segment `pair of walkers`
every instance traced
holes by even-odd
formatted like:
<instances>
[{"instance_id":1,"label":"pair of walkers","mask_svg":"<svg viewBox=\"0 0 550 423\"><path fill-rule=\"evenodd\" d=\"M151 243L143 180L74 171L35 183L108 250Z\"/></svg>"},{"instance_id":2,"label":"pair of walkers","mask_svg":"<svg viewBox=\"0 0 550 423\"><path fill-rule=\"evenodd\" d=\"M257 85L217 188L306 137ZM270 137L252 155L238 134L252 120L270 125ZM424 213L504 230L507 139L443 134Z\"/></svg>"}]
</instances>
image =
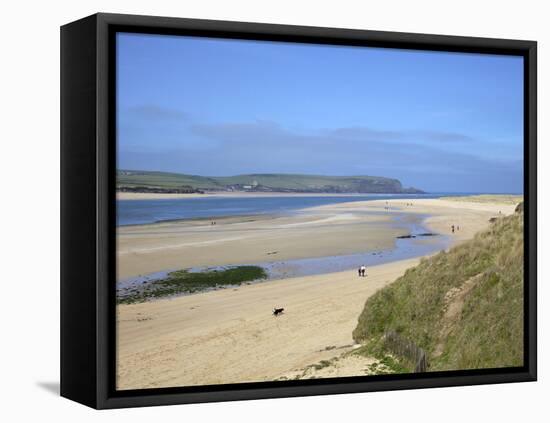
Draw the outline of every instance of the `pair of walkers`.
<instances>
[{"instance_id":1,"label":"pair of walkers","mask_svg":"<svg viewBox=\"0 0 550 423\"><path fill-rule=\"evenodd\" d=\"M363 265L358 268L358 275L359 277L363 277L367 276L366 271L366 267Z\"/></svg>"}]
</instances>

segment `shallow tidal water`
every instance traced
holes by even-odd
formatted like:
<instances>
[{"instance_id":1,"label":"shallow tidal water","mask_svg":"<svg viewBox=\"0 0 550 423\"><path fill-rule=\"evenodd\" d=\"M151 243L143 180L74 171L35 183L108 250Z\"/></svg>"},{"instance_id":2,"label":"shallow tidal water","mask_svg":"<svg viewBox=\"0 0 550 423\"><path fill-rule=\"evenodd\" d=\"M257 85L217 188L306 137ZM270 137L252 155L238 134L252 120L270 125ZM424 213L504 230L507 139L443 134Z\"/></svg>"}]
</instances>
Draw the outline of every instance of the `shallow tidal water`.
<instances>
[{"instance_id":1,"label":"shallow tidal water","mask_svg":"<svg viewBox=\"0 0 550 423\"><path fill-rule=\"evenodd\" d=\"M260 263L254 264L264 267L269 275L269 279L280 279L352 270L356 270L363 265L367 267L371 266L428 255L446 249L450 246L450 236L438 234L431 234L427 228L423 226L421 221L428 216L418 216L419 220L405 222L402 216L397 216L395 225L407 228L411 238L396 238L394 248L380 251L367 251L363 253L300 259Z\"/></svg>"}]
</instances>

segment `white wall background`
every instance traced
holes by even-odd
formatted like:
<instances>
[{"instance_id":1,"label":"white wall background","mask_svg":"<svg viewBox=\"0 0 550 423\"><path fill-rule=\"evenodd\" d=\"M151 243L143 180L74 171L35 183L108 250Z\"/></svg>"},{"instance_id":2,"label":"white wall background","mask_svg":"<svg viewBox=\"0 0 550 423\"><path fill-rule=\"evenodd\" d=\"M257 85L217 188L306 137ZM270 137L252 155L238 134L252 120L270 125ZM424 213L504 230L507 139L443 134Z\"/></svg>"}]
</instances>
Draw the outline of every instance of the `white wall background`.
<instances>
[{"instance_id":1,"label":"white wall background","mask_svg":"<svg viewBox=\"0 0 550 423\"><path fill-rule=\"evenodd\" d=\"M84 422L100 419L107 421L259 421L263 422L326 421L439 421L453 422L476 421L542 421L550 415L548 401L549 384L548 343L549 309L547 280L549 276L548 257L549 228L544 219L550 212L548 190L550 161L548 143L549 136L550 32L545 1L415 0L374 1L226 0L193 0L176 2L164 0L20 1L2 3L0 105L2 112L0 139L0 186L2 190L0 244L2 269L0 273L0 366L0 419L6 422L61 419ZM539 44L539 306L539 383L530 383L255 401L96 412L57 396L59 337L59 26L98 11L337 27L537 40Z\"/></svg>"}]
</instances>

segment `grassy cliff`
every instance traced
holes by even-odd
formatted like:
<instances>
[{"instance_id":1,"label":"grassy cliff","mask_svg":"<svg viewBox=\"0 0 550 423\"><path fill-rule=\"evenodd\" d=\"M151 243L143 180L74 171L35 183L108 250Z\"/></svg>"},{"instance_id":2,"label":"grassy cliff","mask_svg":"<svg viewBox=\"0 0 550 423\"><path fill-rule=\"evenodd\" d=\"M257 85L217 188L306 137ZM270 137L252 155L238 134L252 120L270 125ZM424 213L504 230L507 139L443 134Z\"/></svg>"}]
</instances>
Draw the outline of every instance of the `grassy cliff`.
<instances>
[{"instance_id":1,"label":"grassy cliff","mask_svg":"<svg viewBox=\"0 0 550 423\"><path fill-rule=\"evenodd\" d=\"M160 172L124 170L118 170L117 175L117 187L120 189L138 187L148 188L175 189L184 186L199 190L222 190L276 192L323 192L346 193L407 193L422 192L413 188L404 188L399 180L391 178L372 176L335 176L292 174L255 174L220 177L212 177Z\"/></svg>"},{"instance_id":2,"label":"grassy cliff","mask_svg":"<svg viewBox=\"0 0 550 423\"><path fill-rule=\"evenodd\" d=\"M448 370L521 366L523 362L523 274L524 270L523 233L523 207L518 207L515 214L495 220L488 229L477 234L474 239L424 260L416 267L410 269L392 284L378 292L367 301L353 334L355 341L365 343L380 351L384 349L385 334L396 333L404 340L412 342L425 351L428 359L428 370ZM411 370L414 363L406 363Z\"/></svg>"}]
</instances>

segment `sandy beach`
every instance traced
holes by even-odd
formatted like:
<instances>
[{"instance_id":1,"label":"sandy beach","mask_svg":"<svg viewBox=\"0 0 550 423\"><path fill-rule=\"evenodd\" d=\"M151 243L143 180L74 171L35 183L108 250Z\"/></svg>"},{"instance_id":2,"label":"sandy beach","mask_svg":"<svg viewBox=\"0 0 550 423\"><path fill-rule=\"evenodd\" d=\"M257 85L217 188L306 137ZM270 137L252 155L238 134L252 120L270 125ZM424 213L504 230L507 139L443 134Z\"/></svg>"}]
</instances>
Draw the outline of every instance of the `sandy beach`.
<instances>
[{"instance_id":1,"label":"sandy beach","mask_svg":"<svg viewBox=\"0 0 550 423\"><path fill-rule=\"evenodd\" d=\"M389 213L372 215L360 209L333 209L329 207L308 209L298 214L290 216L274 216L266 215L220 218L215 219L216 225L209 219L188 220L147 225L118 227L118 279L165 270L201 266L247 264L272 260L283 260L354 253L360 251L376 251L391 248L396 236L403 235L407 232L392 225L392 217Z\"/></svg>"},{"instance_id":2,"label":"sandy beach","mask_svg":"<svg viewBox=\"0 0 550 423\"><path fill-rule=\"evenodd\" d=\"M229 383L272 380L295 368L299 368L349 350L353 344L351 333L366 298L403 273L405 269L416 264L416 259L370 268L368 278L358 278L354 271L282 280L170 299L118 307L118 388L123 389ZM285 314L279 317L271 316L271 309L276 306L285 306Z\"/></svg>"},{"instance_id":3,"label":"sandy beach","mask_svg":"<svg viewBox=\"0 0 550 423\"><path fill-rule=\"evenodd\" d=\"M354 347L351 334L366 298L393 281L420 260L416 258L369 267L367 278L359 278L354 270L273 281L193 295L129 305L118 306L117 389L180 386L272 380L316 362L335 357ZM492 202L453 201L442 199L401 200L353 202L307 209L294 216L264 216L222 219L215 225L203 220L175 222L119 228L119 278L168 269L210 265L265 262L267 253L277 251L277 260L344 254L392 247L396 236L403 235L405 231L392 223L396 214L408 216L428 216L423 224L432 231L450 236L453 244L468 239L488 225L491 217L512 213L515 205ZM272 307L285 307L285 314L277 318L271 315ZM450 230L451 224L461 228L453 234Z\"/></svg>"},{"instance_id":4,"label":"sandy beach","mask_svg":"<svg viewBox=\"0 0 550 423\"><path fill-rule=\"evenodd\" d=\"M418 199L413 201L391 200L359 201L304 209L301 213L289 216L271 216L267 215L221 218L216 219L216 225L209 219L186 220L145 225L119 227L117 231L117 248L118 256L117 271L119 279L166 270L203 266L245 264L275 260L279 261L311 257L321 257L387 249L392 247L397 236L407 235L407 230L393 224L397 215L430 215L424 223L431 231L451 236L458 241L468 238L487 224L489 218L513 211L514 206L509 204L462 202L438 199ZM461 229L452 234L450 230L452 223Z\"/></svg>"}]
</instances>

